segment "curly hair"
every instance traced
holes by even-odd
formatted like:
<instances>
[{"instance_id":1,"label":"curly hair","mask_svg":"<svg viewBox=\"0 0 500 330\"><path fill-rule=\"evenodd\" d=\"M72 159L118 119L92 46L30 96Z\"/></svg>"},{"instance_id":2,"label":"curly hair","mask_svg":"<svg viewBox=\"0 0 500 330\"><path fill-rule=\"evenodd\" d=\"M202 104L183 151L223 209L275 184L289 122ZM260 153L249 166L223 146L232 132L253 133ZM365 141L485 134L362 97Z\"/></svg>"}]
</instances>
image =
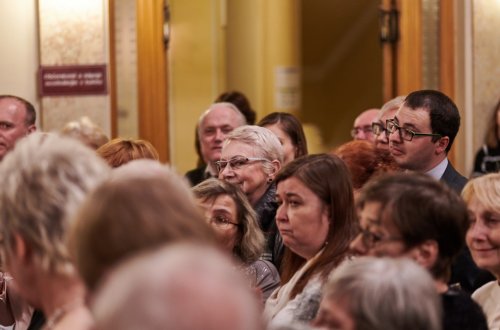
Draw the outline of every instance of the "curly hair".
<instances>
[{"instance_id":1,"label":"curly hair","mask_svg":"<svg viewBox=\"0 0 500 330\"><path fill-rule=\"evenodd\" d=\"M360 189L371 179L378 176L383 173L399 171L400 169L396 162L394 160L389 151L377 149L375 145L371 142L366 140L355 140L346 143L334 150L333 153L343 160L346 164L350 172L354 190L355 189Z\"/></svg>"}]
</instances>

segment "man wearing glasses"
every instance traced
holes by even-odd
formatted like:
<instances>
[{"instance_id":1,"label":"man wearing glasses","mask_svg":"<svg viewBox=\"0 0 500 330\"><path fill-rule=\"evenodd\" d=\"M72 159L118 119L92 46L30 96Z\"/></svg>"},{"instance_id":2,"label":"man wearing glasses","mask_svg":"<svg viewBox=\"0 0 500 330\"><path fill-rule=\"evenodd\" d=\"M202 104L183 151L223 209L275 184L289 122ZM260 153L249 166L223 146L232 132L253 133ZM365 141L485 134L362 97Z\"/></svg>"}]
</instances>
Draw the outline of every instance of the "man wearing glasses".
<instances>
[{"instance_id":1,"label":"man wearing glasses","mask_svg":"<svg viewBox=\"0 0 500 330\"><path fill-rule=\"evenodd\" d=\"M409 94L393 118L386 121L386 129L389 136L389 145L391 153L400 167L404 169L427 174L432 177L443 182L459 194L468 180L455 170L448 160L447 155L458 132L460 124L460 116L457 108L453 101L443 93L433 90L420 90ZM449 283L461 282L463 288L471 292L492 278L487 274L479 270L472 260L470 253L465 246L452 265L452 275Z\"/></svg>"},{"instance_id":2,"label":"man wearing glasses","mask_svg":"<svg viewBox=\"0 0 500 330\"><path fill-rule=\"evenodd\" d=\"M192 186L194 186L207 179L213 177L217 177L218 171L214 163L219 160L221 155L222 145L226 135L239 126L246 125L246 120L244 116L235 105L225 102L213 103L199 118L197 126L197 137L200 148L200 154L204 164L194 169L187 172L186 175Z\"/></svg>"},{"instance_id":3,"label":"man wearing glasses","mask_svg":"<svg viewBox=\"0 0 500 330\"><path fill-rule=\"evenodd\" d=\"M372 133L372 123L378 115L379 109L368 109L357 116L354 122L353 128L351 130L351 135L354 140L366 140L374 142L375 137Z\"/></svg>"},{"instance_id":4,"label":"man wearing glasses","mask_svg":"<svg viewBox=\"0 0 500 330\"><path fill-rule=\"evenodd\" d=\"M386 121L386 129L389 136L389 145L391 153L398 164L401 168L427 174L445 183L459 193L467 182L466 178L456 171L448 160L447 155L452 145L460 126L460 116L457 108L453 101L443 93L433 90L420 90L409 94L393 118Z\"/></svg>"}]
</instances>

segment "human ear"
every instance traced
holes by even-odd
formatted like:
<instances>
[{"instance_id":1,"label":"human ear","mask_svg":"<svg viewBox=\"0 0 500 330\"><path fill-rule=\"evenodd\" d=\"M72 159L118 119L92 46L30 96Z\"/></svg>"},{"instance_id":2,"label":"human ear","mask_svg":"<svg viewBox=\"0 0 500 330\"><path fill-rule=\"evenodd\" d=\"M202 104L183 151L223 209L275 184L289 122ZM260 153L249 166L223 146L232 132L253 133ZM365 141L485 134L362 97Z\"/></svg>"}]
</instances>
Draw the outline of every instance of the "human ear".
<instances>
[{"instance_id":1,"label":"human ear","mask_svg":"<svg viewBox=\"0 0 500 330\"><path fill-rule=\"evenodd\" d=\"M439 154L446 152L446 148L448 147L449 143L449 137L447 136L446 136L439 138L436 142L436 153Z\"/></svg>"},{"instance_id":2,"label":"human ear","mask_svg":"<svg viewBox=\"0 0 500 330\"><path fill-rule=\"evenodd\" d=\"M277 160L273 160L272 162L271 160L272 168L271 173L269 173L269 179L274 180L274 178L281 168L281 163Z\"/></svg>"},{"instance_id":3,"label":"human ear","mask_svg":"<svg viewBox=\"0 0 500 330\"><path fill-rule=\"evenodd\" d=\"M414 247L410 252L411 257L415 260L418 264L427 269L431 269L437 261L439 254L439 250L438 243L434 240L428 240Z\"/></svg>"}]
</instances>

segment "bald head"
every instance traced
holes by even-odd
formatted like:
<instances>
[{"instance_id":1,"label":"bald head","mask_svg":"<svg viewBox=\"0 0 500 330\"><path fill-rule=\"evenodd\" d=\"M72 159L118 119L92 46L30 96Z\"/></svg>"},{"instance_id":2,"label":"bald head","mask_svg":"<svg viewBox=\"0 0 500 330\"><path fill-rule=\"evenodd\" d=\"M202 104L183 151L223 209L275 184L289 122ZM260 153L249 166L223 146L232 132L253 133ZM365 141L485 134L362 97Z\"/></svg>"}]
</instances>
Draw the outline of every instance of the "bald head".
<instances>
[{"instance_id":1,"label":"bald head","mask_svg":"<svg viewBox=\"0 0 500 330\"><path fill-rule=\"evenodd\" d=\"M17 141L32 132L36 130L35 122L36 116L33 106L27 101L19 97L11 95L0 95L0 160L2 160L6 153L13 149Z\"/></svg>"},{"instance_id":2,"label":"bald head","mask_svg":"<svg viewBox=\"0 0 500 330\"><path fill-rule=\"evenodd\" d=\"M376 118L379 112L379 109L369 109L364 111L356 117L353 127L351 131L351 135L354 140L367 140L372 142L374 141L374 137L372 133L372 123Z\"/></svg>"}]
</instances>

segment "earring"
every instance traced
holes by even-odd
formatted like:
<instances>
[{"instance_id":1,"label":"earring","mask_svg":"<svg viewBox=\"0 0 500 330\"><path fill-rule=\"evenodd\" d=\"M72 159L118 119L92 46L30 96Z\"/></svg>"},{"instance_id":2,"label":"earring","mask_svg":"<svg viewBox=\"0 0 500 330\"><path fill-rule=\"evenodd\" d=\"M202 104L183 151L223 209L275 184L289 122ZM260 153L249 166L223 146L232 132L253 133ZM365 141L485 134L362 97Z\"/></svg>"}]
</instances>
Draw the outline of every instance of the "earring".
<instances>
[{"instance_id":1,"label":"earring","mask_svg":"<svg viewBox=\"0 0 500 330\"><path fill-rule=\"evenodd\" d=\"M267 181L268 183L272 183L273 182L273 178L269 177Z\"/></svg>"}]
</instances>

